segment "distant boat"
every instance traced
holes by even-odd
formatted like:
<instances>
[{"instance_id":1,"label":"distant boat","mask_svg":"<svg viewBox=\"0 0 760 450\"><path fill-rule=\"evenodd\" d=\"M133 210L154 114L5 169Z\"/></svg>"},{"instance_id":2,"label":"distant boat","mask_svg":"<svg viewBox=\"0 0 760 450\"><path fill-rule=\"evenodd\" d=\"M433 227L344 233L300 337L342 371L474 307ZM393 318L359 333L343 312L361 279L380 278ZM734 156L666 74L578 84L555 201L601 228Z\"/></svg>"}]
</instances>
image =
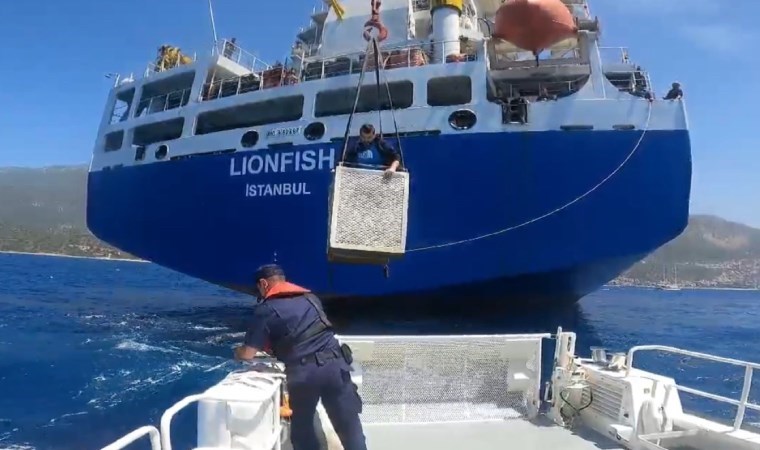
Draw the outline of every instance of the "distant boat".
<instances>
[{"instance_id":1,"label":"distant boat","mask_svg":"<svg viewBox=\"0 0 760 450\"><path fill-rule=\"evenodd\" d=\"M664 281L655 287L660 290L673 291L680 291L681 289L678 283L677 276L677 265L674 265L674 280L671 284Z\"/></svg>"},{"instance_id":2,"label":"distant boat","mask_svg":"<svg viewBox=\"0 0 760 450\"><path fill-rule=\"evenodd\" d=\"M657 284L657 289L661 290L672 291L679 291L682 289L676 284L659 284L658 286Z\"/></svg>"}]
</instances>

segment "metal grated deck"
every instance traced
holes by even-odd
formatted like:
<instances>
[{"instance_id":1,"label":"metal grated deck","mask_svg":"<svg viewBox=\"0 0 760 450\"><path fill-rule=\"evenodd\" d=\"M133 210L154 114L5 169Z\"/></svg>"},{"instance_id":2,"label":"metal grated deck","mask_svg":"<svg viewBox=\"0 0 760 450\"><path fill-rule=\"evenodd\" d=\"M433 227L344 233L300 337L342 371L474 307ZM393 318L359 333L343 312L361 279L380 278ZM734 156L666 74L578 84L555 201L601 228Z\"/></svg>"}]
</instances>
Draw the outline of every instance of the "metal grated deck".
<instances>
[{"instance_id":1,"label":"metal grated deck","mask_svg":"<svg viewBox=\"0 0 760 450\"><path fill-rule=\"evenodd\" d=\"M387 338L379 337L353 338L348 342L354 350L356 371L354 375L363 403L362 421L367 424L439 422L529 418L536 413L540 371L540 338L533 336L507 339L493 336L433 337L409 337Z\"/></svg>"}]
</instances>

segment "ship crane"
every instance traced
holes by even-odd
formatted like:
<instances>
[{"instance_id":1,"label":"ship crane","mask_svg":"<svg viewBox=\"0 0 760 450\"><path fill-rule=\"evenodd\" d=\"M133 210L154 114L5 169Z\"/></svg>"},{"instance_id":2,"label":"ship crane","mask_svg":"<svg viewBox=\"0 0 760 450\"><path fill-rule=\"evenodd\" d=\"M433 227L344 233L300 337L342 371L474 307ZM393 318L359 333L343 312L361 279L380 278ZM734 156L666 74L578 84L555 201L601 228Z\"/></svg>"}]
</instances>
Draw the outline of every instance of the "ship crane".
<instances>
[{"instance_id":1,"label":"ship crane","mask_svg":"<svg viewBox=\"0 0 760 450\"><path fill-rule=\"evenodd\" d=\"M380 43L388 37L388 31L379 18L380 0L372 0L372 11L370 19L366 22L363 37L368 42L352 109L347 121L340 160L335 167L329 199L329 214L328 261L358 264L379 264L384 266L387 277L389 259L402 257L405 251L409 189L409 172L404 166L403 150L389 86L381 59ZM379 136L383 137L382 112L382 89L384 84L393 125L397 148L400 155L400 170L387 177L375 167L348 166L345 162L351 128L363 88L364 78L369 68L370 61L374 65Z\"/></svg>"}]
</instances>

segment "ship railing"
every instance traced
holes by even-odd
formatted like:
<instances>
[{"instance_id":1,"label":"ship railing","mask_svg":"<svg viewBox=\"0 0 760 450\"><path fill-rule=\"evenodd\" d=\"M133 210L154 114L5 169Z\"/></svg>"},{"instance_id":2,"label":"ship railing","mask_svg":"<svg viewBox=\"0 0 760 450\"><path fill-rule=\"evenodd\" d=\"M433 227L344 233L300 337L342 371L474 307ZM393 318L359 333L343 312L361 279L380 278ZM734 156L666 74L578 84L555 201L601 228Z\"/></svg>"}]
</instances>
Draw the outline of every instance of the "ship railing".
<instances>
[{"instance_id":1,"label":"ship railing","mask_svg":"<svg viewBox=\"0 0 760 450\"><path fill-rule=\"evenodd\" d=\"M262 72L220 79L215 80L209 83L205 83L200 94L199 101L206 101L257 91L263 89L267 89L287 85L297 84L299 80L295 69L282 66L276 66Z\"/></svg>"},{"instance_id":2,"label":"ship railing","mask_svg":"<svg viewBox=\"0 0 760 450\"><path fill-rule=\"evenodd\" d=\"M243 49L235 43L226 39L222 39L216 43L212 50L212 55L219 55L244 67L254 73L262 72L272 67L272 66L263 61L253 54Z\"/></svg>"},{"instance_id":3,"label":"ship railing","mask_svg":"<svg viewBox=\"0 0 760 450\"><path fill-rule=\"evenodd\" d=\"M147 435L150 440L151 450L161 450L160 432L154 426L143 426L131 432L103 448L100 450L118 450L123 449L135 442L139 439Z\"/></svg>"},{"instance_id":4,"label":"ship railing","mask_svg":"<svg viewBox=\"0 0 760 450\"><path fill-rule=\"evenodd\" d=\"M649 73L642 70L638 70L616 71L612 70L610 71L605 71L605 75L610 82L612 84L621 91L630 92L645 90L654 94Z\"/></svg>"},{"instance_id":5,"label":"ship railing","mask_svg":"<svg viewBox=\"0 0 760 450\"><path fill-rule=\"evenodd\" d=\"M456 55L446 55L449 45L460 41L439 41L430 43L406 45L395 47L385 47L381 48L380 66L387 70L399 68L418 67L426 65L477 61L479 57L476 50ZM309 81L360 73L366 57L365 52L356 52L312 61L303 60L301 70L301 81ZM368 63L368 69L375 70L374 56Z\"/></svg>"},{"instance_id":6,"label":"ship railing","mask_svg":"<svg viewBox=\"0 0 760 450\"><path fill-rule=\"evenodd\" d=\"M147 78L157 73L159 73L174 69L181 66L193 63L197 60L197 54L194 52L192 56L183 54L178 50L179 57L175 59L165 59L159 62L149 62L143 74L144 78Z\"/></svg>"},{"instance_id":7,"label":"ship railing","mask_svg":"<svg viewBox=\"0 0 760 450\"><path fill-rule=\"evenodd\" d=\"M294 68L280 65L276 65L265 70L244 75L214 80L204 85L199 97L199 101L207 101L270 88L295 84L302 82L360 73L364 62L365 54L361 52L307 62L303 62L300 73ZM382 50L382 67L387 70L405 67L419 67L431 64L436 64L475 61L479 59L476 52L458 55L454 57L444 58L445 41L429 44L427 49L420 45L411 45L400 47L389 47ZM368 65L368 70L374 70L374 64L371 59ZM439 56L440 60L434 57Z\"/></svg>"},{"instance_id":8,"label":"ship railing","mask_svg":"<svg viewBox=\"0 0 760 450\"><path fill-rule=\"evenodd\" d=\"M531 52L519 50L521 51L500 52L494 51L490 52L489 60L491 68L499 70L504 69L527 68L535 67L535 57ZM540 59L540 66L574 65L580 65L582 62L578 48L567 48L569 49L556 50L552 51L549 58Z\"/></svg>"},{"instance_id":9,"label":"ship railing","mask_svg":"<svg viewBox=\"0 0 760 450\"><path fill-rule=\"evenodd\" d=\"M760 412L760 404L748 402L752 385L753 371L760 368L760 364L729 358L721 357L703 353L685 350L673 347L657 345L643 345L632 347L628 352L626 362L627 367L626 376L630 376L633 366L633 358L635 353L641 351L657 351L685 356L710 361L727 364L744 368L744 373L743 386L739 400L732 399L727 397L676 384L672 385L679 391L720 402L729 404L737 407L737 411L734 418L733 425L733 430L736 431L740 429L744 420L745 413L747 409ZM666 393L666 402L670 392Z\"/></svg>"},{"instance_id":10,"label":"ship railing","mask_svg":"<svg viewBox=\"0 0 760 450\"><path fill-rule=\"evenodd\" d=\"M122 74L113 72L106 74L105 78L113 79L113 87L115 88L123 84L131 83L135 82L134 73L131 73L126 76L121 76L123 75Z\"/></svg>"},{"instance_id":11,"label":"ship railing","mask_svg":"<svg viewBox=\"0 0 760 450\"><path fill-rule=\"evenodd\" d=\"M505 89L505 94L510 98L521 96L532 102L540 93L545 88L551 94L561 97L569 95L577 91L588 77L586 76L581 76L571 80L542 80L535 83L531 83L530 86L524 86L518 83L507 83Z\"/></svg>"},{"instance_id":12,"label":"ship railing","mask_svg":"<svg viewBox=\"0 0 760 450\"><path fill-rule=\"evenodd\" d=\"M190 98L191 87L186 89L178 90L163 94L156 95L151 97L142 99L138 104L138 108L134 117L140 117L144 115L161 112L185 106L188 102Z\"/></svg>"},{"instance_id":13,"label":"ship railing","mask_svg":"<svg viewBox=\"0 0 760 450\"><path fill-rule=\"evenodd\" d=\"M603 64L617 64L634 65L633 61L630 59L629 52L627 47L599 47L600 56Z\"/></svg>"}]
</instances>

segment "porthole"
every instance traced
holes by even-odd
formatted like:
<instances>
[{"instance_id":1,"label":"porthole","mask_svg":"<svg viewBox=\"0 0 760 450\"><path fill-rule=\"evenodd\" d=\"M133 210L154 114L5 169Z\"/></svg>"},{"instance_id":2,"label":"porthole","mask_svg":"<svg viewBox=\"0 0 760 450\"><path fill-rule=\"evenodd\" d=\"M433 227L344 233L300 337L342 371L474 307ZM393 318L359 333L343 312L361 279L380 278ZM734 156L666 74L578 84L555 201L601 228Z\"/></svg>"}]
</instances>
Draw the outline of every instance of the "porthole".
<instances>
[{"instance_id":1,"label":"porthole","mask_svg":"<svg viewBox=\"0 0 760 450\"><path fill-rule=\"evenodd\" d=\"M168 152L168 148L166 144L162 144L156 149L155 154L155 158L159 160L163 159L167 156Z\"/></svg>"},{"instance_id":2,"label":"porthole","mask_svg":"<svg viewBox=\"0 0 760 450\"><path fill-rule=\"evenodd\" d=\"M449 122L450 126L456 130L466 130L471 128L475 125L477 121L477 117L472 111L468 110L458 110L449 115Z\"/></svg>"},{"instance_id":3,"label":"porthole","mask_svg":"<svg viewBox=\"0 0 760 450\"><path fill-rule=\"evenodd\" d=\"M313 122L306 127L304 131L304 137L308 140L312 141L320 139L323 137L326 131L325 125L321 122Z\"/></svg>"},{"instance_id":4,"label":"porthole","mask_svg":"<svg viewBox=\"0 0 760 450\"><path fill-rule=\"evenodd\" d=\"M254 147L257 143L259 139L259 133L256 131L249 131L244 133L241 139L241 145L246 148Z\"/></svg>"}]
</instances>

